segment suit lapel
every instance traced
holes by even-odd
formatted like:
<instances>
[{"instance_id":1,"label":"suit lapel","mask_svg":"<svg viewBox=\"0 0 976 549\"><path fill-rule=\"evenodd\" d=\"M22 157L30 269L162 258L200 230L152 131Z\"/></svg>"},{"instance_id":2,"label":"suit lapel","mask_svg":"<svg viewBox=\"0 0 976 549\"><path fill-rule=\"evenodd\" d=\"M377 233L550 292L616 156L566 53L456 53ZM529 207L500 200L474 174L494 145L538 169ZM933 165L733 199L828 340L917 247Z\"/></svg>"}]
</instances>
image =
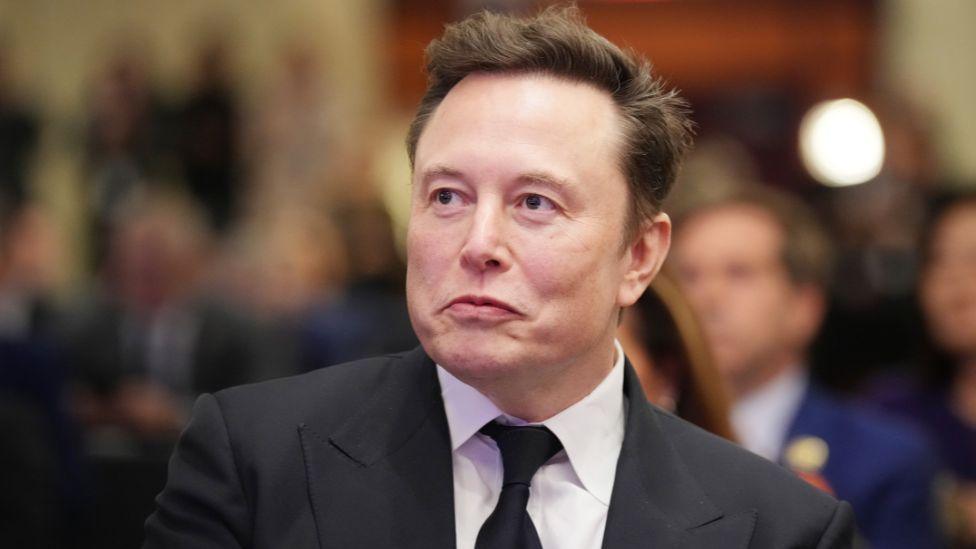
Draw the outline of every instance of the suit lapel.
<instances>
[{"instance_id":1,"label":"suit lapel","mask_svg":"<svg viewBox=\"0 0 976 549\"><path fill-rule=\"evenodd\" d=\"M308 488L321 548L360 547L448 548L455 546L452 462L448 429L433 362L418 348L386 370L377 390L351 418L333 433L320 432L311 421L298 426L305 460ZM629 405L625 435L618 464L603 544L604 549L629 549L637 547L747 547L755 524L755 513L749 512L726 516L714 506L690 473L665 434L629 363L624 382Z\"/></svg>"},{"instance_id":2,"label":"suit lapel","mask_svg":"<svg viewBox=\"0 0 976 549\"><path fill-rule=\"evenodd\" d=\"M682 459L664 432L654 410L645 397L632 367L627 363L624 388L628 403L626 430L617 468L603 543L604 549L619 549L641 547L747 547L755 521L755 514L748 513L726 516L711 501L685 466Z\"/></svg>"},{"instance_id":3,"label":"suit lapel","mask_svg":"<svg viewBox=\"0 0 976 549\"><path fill-rule=\"evenodd\" d=\"M331 433L318 432L312 423L301 423L299 429L305 460L309 494L322 547L379 547L430 548L455 547L452 464L449 434L434 365L419 347L387 369L372 395L348 421Z\"/></svg>"}]
</instances>

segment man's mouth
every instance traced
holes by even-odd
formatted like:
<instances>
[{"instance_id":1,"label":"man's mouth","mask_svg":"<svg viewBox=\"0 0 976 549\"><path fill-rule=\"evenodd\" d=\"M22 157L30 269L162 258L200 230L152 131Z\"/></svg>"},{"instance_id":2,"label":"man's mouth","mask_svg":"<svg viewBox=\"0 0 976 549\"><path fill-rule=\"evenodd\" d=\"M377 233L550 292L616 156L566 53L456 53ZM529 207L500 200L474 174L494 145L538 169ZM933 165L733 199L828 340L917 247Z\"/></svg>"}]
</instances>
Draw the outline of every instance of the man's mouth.
<instances>
[{"instance_id":1,"label":"man's mouth","mask_svg":"<svg viewBox=\"0 0 976 549\"><path fill-rule=\"evenodd\" d=\"M522 313L513 306L501 300L486 296L466 295L453 299L445 309L464 314L482 314L521 315Z\"/></svg>"}]
</instances>

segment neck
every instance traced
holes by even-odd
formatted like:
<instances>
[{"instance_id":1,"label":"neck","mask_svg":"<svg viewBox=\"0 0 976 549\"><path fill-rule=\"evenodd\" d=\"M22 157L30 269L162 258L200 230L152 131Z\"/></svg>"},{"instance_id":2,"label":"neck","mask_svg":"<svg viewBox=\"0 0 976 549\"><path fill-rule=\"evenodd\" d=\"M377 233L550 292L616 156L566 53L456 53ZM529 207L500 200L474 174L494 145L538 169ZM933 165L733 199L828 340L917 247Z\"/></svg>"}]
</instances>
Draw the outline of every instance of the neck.
<instances>
[{"instance_id":1,"label":"neck","mask_svg":"<svg viewBox=\"0 0 976 549\"><path fill-rule=\"evenodd\" d=\"M776 362L772 367L763 368L753 372L748 375L740 376L730 380L729 389L734 401L744 398L782 376L799 368L801 361L798 356L790 356Z\"/></svg>"},{"instance_id":2,"label":"neck","mask_svg":"<svg viewBox=\"0 0 976 549\"><path fill-rule=\"evenodd\" d=\"M615 363L615 346L611 345L608 350L596 353L597 359L551 370L549 375L500 379L487 382L483 380L469 384L486 396L501 410L507 414L532 423L543 421L552 417L581 400L593 391L606 377L612 370Z\"/></svg>"}]
</instances>

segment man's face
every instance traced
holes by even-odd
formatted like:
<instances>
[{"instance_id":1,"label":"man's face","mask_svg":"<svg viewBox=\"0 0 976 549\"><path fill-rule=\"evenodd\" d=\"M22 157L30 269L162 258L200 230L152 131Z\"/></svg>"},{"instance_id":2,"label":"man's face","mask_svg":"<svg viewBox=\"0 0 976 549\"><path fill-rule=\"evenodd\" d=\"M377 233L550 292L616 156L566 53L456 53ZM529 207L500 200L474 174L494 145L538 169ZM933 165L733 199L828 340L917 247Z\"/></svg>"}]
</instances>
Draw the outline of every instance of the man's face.
<instances>
[{"instance_id":1,"label":"man's face","mask_svg":"<svg viewBox=\"0 0 976 549\"><path fill-rule=\"evenodd\" d=\"M622 244L629 201L628 187L619 169L620 123L611 97L593 87L547 76L474 74L464 79L446 96L429 121L417 145L408 240L407 294L411 319L420 341L433 359L465 382L529 379L536 381L590 364L609 368L618 307L634 302L648 282L630 276L633 252ZM653 253L666 254L668 229L662 244Z\"/></svg>"},{"instance_id":2,"label":"man's face","mask_svg":"<svg viewBox=\"0 0 976 549\"><path fill-rule=\"evenodd\" d=\"M812 331L809 325L817 323L816 310L801 290L792 283L781 257L783 238L782 230L770 214L755 206L743 205L725 205L695 213L675 234L674 262L678 278L700 320L719 370L736 393L753 388L798 358Z\"/></svg>"}]
</instances>

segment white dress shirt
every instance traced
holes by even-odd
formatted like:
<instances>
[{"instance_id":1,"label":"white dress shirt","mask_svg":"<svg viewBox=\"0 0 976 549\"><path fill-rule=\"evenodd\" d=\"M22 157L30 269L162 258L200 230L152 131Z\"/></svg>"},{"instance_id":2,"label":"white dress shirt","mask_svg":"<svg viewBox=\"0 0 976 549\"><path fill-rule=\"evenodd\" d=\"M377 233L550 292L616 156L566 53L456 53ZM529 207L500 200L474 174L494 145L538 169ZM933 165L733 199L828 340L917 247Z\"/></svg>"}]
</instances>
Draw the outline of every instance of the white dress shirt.
<instances>
[{"instance_id":1,"label":"white dress shirt","mask_svg":"<svg viewBox=\"0 0 976 549\"><path fill-rule=\"evenodd\" d=\"M552 549L599 548L602 543L617 462L624 437L625 419L625 404L623 392L624 356L619 343L615 341L616 357L612 370L590 394L563 411L542 423L558 437L564 448L540 468L532 480L527 510L539 534L543 547ZM452 448L456 537L458 549L473 549L480 528L494 509L499 497L503 478L501 455L493 439L479 433L480 427L497 418L502 424L525 425L525 421L505 414L480 392L462 382L438 365L437 370L450 432Z\"/></svg>"},{"instance_id":2,"label":"white dress shirt","mask_svg":"<svg viewBox=\"0 0 976 549\"><path fill-rule=\"evenodd\" d=\"M771 461L778 463L787 432L798 410L808 385L808 376L802 368L796 367L784 372L765 385L753 391L737 401L731 411L731 422L740 444L747 449Z\"/></svg>"}]
</instances>

